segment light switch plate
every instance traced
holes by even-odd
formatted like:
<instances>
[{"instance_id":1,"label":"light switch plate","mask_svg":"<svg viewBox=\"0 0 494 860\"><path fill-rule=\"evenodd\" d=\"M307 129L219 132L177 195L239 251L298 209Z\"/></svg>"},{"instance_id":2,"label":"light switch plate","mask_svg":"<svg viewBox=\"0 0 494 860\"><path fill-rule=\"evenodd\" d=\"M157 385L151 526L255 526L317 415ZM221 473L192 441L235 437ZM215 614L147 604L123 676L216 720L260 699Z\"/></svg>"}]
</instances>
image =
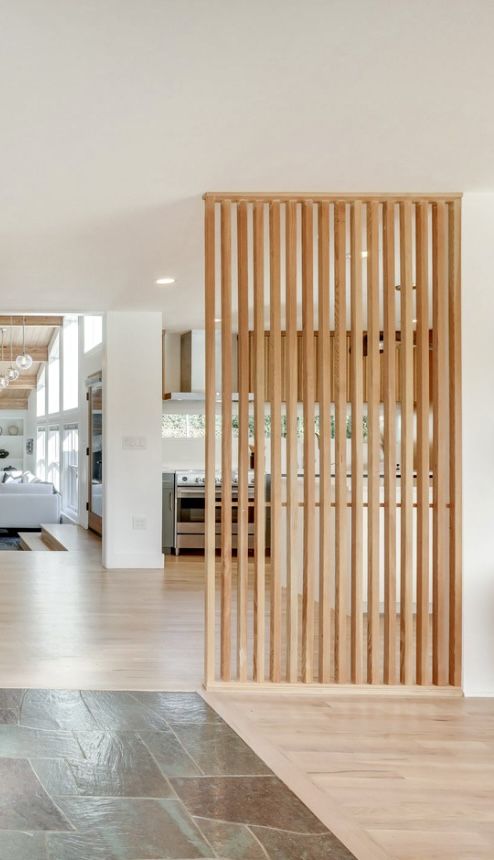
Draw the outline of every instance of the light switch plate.
<instances>
[{"instance_id":1,"label":"light switch plate","mask_svg":"<svg viewBox=\"0 0 494 860\"><path fill-rule=\"evenodd\" d=\"M132 526L134 530L145 530L147 526L147 522L145 517L133 516L132 519Z\"/></svg>"},{"instance_id":2,"label":"light switch plate","mask_svg":"<svg viewBox=\"0 0 494 860\"><path fill-rule=\"evenodd\" d=\"M122 448L125 450L145 450L147 447L147 440L145 436L123 436L122 439Z\"/></svg>"}]
</instances>

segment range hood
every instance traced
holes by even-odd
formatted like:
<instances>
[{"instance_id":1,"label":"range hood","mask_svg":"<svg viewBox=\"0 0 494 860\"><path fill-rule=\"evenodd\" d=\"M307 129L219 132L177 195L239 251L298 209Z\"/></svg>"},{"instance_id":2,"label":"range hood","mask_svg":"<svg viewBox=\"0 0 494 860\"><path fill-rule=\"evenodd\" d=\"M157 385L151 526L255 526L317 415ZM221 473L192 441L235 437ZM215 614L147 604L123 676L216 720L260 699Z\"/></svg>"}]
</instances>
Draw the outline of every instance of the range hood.
<instances>
[{"instance_id":1,"label":"range hood","mask_svg":"<svg viewBox=\"0 0 494 860\"><path fill-rule=\"evenodd\" d=\"M180 382L179 390L169 390L167 386L170 376L167 372L165 357L165 342L163 350L164 399L178 401L205 401L205 347L206 341L205 330L198 329L186 332L180 336L179 351L179 374L175 373L173 379ZM219 331L215 347L215 375L217 391L221 391L221 342ZM232 371L233 379L237 379L237 340L236 335L232 335ZM232 400L238 400L238 393L232 393ZM219 392L216 400L220 399ZM176 365L178 356L175 356Z\"/></svg>"},{"instance_id":2,"label":"range hood","mask_svg":"<svg viewBox=\"0 0 494 860\"><path fill-rule=\"evenodd\" d=\"M180 335L180 370L179 374L180 384L178 391L166 391L166 363L164 363L165 387L164 399L179 401L200 401L205 399L205 330L192 330Z\"/></svg>"}]
</instances>

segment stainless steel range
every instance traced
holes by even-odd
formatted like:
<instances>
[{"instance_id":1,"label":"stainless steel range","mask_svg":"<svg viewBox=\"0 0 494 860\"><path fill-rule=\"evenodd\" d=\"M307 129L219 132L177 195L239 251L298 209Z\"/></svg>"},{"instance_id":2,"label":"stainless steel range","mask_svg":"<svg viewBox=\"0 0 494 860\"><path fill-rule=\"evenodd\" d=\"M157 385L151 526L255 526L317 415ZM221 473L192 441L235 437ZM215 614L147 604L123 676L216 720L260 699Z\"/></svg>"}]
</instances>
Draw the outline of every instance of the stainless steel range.
<instances>
[{"instance_id":1,"label":"stainless steel range","mask_svg":"<svg viewBox=\"0 0 494 860\"><path fill-rule=\"evenodd\" d=\"M176 471L176 552L179 553L181 549L189 549L204 550L205 544L205 470ZM232 476L232 546L235 550L237 546L238 518L238 473L234 472ZM254 518L254 509L252 504L249 504L249 548L253 550ZM221 538L221 508L218 504L216 508L216 547L220 548ZM250 471L248 477L248 484L249 502L253 502L254 492L255 473ZM221 474L217 473L215 477L216 495L217 500L221 502L222 494L222 487ZM268 549L269 545L268 539L269 530L267 525L266 540ZM267 490L270 483L267 479Z\"/></svg>"}]
</instances>

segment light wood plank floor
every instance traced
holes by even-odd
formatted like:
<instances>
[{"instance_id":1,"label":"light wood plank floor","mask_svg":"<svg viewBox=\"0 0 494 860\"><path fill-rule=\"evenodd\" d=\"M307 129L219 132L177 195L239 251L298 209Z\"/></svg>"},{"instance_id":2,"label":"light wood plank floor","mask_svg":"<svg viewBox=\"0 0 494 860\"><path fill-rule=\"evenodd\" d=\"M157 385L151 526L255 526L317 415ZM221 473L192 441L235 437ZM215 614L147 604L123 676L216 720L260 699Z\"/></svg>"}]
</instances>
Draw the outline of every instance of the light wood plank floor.
<instances>
[{"instance_id":1,"label":"light wood plank floor","mask_svg":"<svg viewBox=\"0 0 494 860\"><path fill-rule=\"evenodd\" d=\"M87 689L197 689L203 682L203 562L201 558L183 560L167 557L165 570L106 570L102 567L100 542L89 533L83 532L84 540L80 550L65 552L0 552L0 687L31 687Z\"/></svg>"},{"instance_id":2,"label":"light wood plank floor","mask_svg":"<svg viewBox=\"0 0 494 860\"><path fill-rule=\"evenodd\" d=\"M361 860L492 860L494 856L494 701L489 699L389 698L382 696L299 696L252 693L212 692L204 695L221 714Z\"/></svg>"}]
</instances>

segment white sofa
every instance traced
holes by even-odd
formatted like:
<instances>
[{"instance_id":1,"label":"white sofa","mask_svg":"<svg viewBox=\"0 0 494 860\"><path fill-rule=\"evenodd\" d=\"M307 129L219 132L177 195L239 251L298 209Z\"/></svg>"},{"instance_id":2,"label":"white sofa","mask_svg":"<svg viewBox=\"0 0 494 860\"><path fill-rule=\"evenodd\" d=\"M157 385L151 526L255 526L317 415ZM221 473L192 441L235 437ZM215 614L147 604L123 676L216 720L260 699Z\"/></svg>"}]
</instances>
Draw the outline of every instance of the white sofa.
<instances>
[{"instance_id":1,"label":"white sofa","mask_svg":"<svg viewBox=\"0 0 494 860\"><path fill-rule=\"evenodd\" d=\"M25 483L18 483L0 483L0 528L40 528L42 523L59 523L61 514L61 497L59 493L55 492L52 484L39 482Z\"/></svg>"}]
</instances>

